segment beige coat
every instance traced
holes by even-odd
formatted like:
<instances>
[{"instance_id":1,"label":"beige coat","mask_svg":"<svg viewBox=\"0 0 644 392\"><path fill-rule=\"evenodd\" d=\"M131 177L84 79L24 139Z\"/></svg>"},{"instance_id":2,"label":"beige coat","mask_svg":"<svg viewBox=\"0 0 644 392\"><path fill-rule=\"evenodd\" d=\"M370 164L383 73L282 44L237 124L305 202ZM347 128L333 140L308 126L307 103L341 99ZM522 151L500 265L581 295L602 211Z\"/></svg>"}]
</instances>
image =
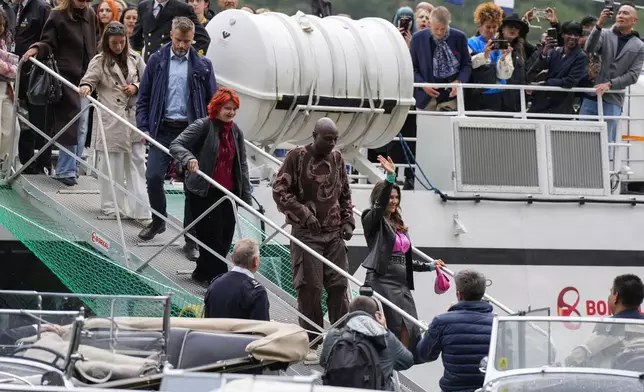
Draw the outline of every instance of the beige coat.
<instances>
[{"instance_id":1,"label":"beige coat","mask_svg":"<svg viewBox=\"0 0 644 392\"><path fill-rule=\"evenodd\" d=\"M137 96L127 97L120 89L127 84L134 84L138 87L145 68L145 64L141 56L131 50L128 59L128 74L127 81L117 64L113 63L103 67L103 53L96 55L89 64L88 69L79 85L87 85L91 87L92 92L96 91L98 95L98 101L132 124L136 125L135 117ZM141 136L120 122L108 113L102 112L101 116L106 138L108 152L130 152L132 143L141 141ZM104 151L104 146L100 136L96 111L94 117L92 137L94 148L98 151Z\"/></svg>"}]
</instances>

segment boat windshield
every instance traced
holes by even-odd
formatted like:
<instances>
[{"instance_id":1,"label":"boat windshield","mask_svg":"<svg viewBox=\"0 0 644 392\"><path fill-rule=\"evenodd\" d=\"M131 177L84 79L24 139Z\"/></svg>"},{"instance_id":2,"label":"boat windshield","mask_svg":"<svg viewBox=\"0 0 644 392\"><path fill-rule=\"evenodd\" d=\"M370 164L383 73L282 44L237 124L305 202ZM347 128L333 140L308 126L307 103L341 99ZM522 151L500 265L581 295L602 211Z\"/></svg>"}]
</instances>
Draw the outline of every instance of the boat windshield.
<instances>
[{"instance_id":1,"label":"boat windshield","mask_svg":"<svg viewBox=\"0 0 644 392\"><path fill-rule=\"evenodd\" d=\"M549 317L501 317L495 321L496 337L493 353L489 359L495 371L504 372L515 370L546 367L576 368L633 371L644 374L644 321L608 318L604 319Z\"/></svg>"}]
</instances>

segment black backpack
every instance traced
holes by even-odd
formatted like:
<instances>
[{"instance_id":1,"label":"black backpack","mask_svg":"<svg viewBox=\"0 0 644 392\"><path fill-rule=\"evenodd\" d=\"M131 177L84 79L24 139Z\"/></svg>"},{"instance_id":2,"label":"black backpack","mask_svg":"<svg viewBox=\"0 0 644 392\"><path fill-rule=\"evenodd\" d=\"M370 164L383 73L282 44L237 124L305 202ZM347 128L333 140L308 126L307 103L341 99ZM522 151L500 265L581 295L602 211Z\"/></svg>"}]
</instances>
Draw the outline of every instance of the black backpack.
<instances>
[{"instance_id":1,"label":"black backpack","mask_svg":"<svg viewBox=\"0 0 644 392\"><path fill-rule=\"evenodd\" d=\"M385 385L385 379L380 364L380 359L378 351L367 337L360 333L351 331L345 329L332 347L329 353L324 376L322 378L324 385L375 390L383 390Z\"/></svg>"}]
</instances>

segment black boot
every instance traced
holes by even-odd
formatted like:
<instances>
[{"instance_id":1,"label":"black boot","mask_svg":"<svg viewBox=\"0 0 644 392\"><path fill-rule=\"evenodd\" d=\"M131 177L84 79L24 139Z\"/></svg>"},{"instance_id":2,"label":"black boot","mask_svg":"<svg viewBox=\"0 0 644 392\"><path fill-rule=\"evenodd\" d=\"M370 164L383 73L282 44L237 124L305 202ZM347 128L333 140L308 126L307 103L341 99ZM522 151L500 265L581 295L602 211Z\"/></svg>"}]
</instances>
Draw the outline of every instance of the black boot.
<instances>
[{"instance_id":1,"label":"black boot","mask_svg":"<svg viewBox=\"0 0 644 392\"><path fill-rule=\"evenodd\" d=\"M160 220L153 220L153 222L143 229L139 234L139 238L145 241L151 240L158 234L165 232L166 228L165 222Z\"/></svg>"}]
</instances>

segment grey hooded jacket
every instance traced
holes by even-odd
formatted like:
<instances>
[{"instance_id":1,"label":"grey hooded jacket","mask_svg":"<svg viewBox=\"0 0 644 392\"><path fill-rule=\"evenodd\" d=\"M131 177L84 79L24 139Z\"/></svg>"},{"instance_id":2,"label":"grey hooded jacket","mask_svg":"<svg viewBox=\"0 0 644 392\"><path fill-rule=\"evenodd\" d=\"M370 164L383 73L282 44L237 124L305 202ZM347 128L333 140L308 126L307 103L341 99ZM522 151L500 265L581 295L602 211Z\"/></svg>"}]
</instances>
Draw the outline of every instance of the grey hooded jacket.
<instances>
[{"instance_id":1,"label":"grey hooded jacket","mask_svg":"<svg viewBox=\"0 0 644 392\"><path fill-rule=\"evenodd\" d=\"M413 355L388 329L384 327L366 312L356 311L348 315L345 323L345 327L352 331L360 333L368 337L372 342L380 354L380 363L383 375L387 380L387 390L394 390L391 378L394 370L399 371L408 369L414 364ZM334 328L329 331L324 339L322 352L320 356L320 365L325 368L332 347L341 335L343 330Z\"/></svg>"}]
</instances>

